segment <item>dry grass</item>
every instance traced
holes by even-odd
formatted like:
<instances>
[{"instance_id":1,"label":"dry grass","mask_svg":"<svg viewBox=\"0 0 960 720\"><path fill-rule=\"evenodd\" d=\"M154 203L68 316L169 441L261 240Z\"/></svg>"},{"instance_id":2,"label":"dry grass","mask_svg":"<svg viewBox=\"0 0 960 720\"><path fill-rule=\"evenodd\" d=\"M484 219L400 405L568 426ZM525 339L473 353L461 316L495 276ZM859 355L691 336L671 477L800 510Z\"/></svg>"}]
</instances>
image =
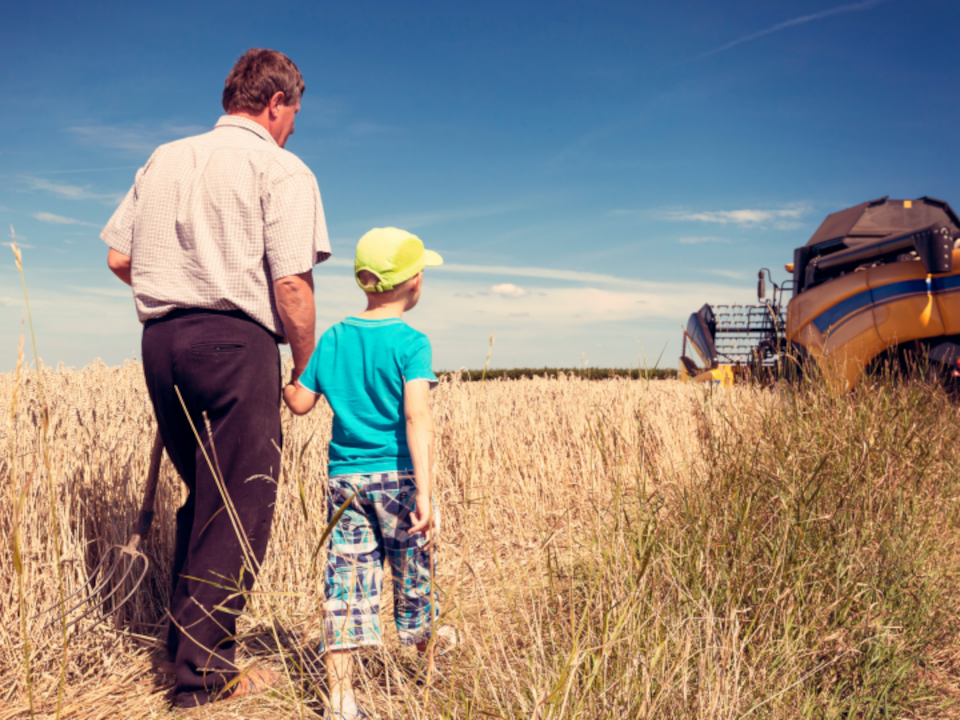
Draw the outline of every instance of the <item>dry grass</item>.
<instances>
[{"instance_id":1,"label":"dry grass","mask_svg":"<svg viewBox=\"0 0 960 720\"><path fill-rule=\"evenodd\" d=\"M459 627L464 643L429 686L417 680L414 658L389 635L386 650L365 656L362 667L362 699L377 716L390 718L849 717L949 716L959 669L955 627L960 451L960 413L937 391L912 384L837 398L816 388L773 391L743 388L714 393L668 381L537 379L478 383L443 382L433 396L438 438L437 499L443 513L438 575L445 620ZM54 717L63 648L60 629L35 613L58 602L54 547L59 542L67 591L79 586L108 545L123 541L134 524L155 426L138 364L42 372L50 423L50 471L60 534L53 538L35 374L0 376L0 490L9 498L0 509L0 533L11 538L17 497L25 492L19 530L32 686L37 717ZM244 656L286 672L285 686L267 695L182 713L197 718L315 717L322 714L323 675L319 658L320 576L309 559L325 525L324 482L330 415L326 406L299 420L285 412L281 489L268 559L242 623ZM151 671L170 562L174 510L181 499L180 483L164 460L154 532L146 545L152 571L121 619L69 637L61 718L169 717L168 691ZM20 592L10 543L3 544L0 562L0 720L29 717ZM14 421L7 424L16 389Z\"/></svg>"}]
</instances>

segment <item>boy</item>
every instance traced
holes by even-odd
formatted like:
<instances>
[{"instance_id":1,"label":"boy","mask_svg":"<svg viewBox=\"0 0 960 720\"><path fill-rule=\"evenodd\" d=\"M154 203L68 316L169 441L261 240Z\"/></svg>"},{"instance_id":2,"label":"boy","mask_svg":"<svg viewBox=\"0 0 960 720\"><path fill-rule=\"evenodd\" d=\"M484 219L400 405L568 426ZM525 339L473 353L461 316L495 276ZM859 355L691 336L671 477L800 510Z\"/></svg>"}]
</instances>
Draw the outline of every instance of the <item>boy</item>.
<instances>
[{"instance_id":1,"label":"boy","mask_svg":"<svg viewBox=\"0 0 960 720\"><path fill-rule=\"evenodd\" d=\"M384 554L391 565L394 583L395 619L403 645L414 644L425 653L438 611L431 594L432 554L426 535L432 527L431 488L434 431L428 402L430 388L438 382L431 369L431 348L428 338L402 322L403 313L415 308L421 293L423 267L443 264L439 254L425 249L419 238L397 228L377 228L364 235L357 244L355 278L367 295L367 310L326 330L301 378L283 388L285 402L296 415L307 413L322 393L335 413L329 452L328 521L349 500L349 505L330 535L325 582L324 625L327 651L326 660L334 719L343 720L366 717L357 707L352 688L353 655L357 647L381 644L379 604Z\"/></svg>"}]
</instances>

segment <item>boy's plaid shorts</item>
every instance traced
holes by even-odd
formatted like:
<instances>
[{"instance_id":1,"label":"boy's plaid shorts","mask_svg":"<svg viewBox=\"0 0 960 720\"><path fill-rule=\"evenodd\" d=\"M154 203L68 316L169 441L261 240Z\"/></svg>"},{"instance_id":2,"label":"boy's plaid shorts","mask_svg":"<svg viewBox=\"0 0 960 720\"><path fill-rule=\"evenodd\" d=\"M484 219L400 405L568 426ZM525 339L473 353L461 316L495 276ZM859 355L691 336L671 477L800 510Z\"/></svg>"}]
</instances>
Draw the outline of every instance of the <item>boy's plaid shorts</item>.
<instances>
[{"instance_id":1,"label":"boy's plaid shorts","mask_svg":"<svg viewBox=\"0 0 960 720\"><path fill-rule=\"evenodd\" d=\"M431 593L431 570L432 552L423 533L408 534L411 512L415 509L416 487L413 472L393 472L341 475L329 477L328 522L353 494L357 493L331 533L327 545L328 555L325 577L324 631L327 649L342 649L381 644L382 637L379 613L384 559L390 564L393 578L395 621L402 645L410 645L429 638L433 620L439 612Z\"/></svg>"}]
</instances>

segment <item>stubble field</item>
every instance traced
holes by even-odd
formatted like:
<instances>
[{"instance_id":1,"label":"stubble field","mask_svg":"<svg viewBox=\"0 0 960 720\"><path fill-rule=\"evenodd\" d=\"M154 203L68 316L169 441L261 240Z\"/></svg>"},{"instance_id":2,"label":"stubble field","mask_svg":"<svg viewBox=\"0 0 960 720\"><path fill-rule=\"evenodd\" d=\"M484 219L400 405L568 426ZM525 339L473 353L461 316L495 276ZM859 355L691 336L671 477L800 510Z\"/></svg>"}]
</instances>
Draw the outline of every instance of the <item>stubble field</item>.
<instances>
[{"instance_id":1,"label":"stubble field","mask_svg":"<svg viewBox=\"0 0 960 720\"><path fill-rule=\"evenodd\" d=\"M669 381L559 379L444 381L432 395L438 445L436 499L442 511L437 581L444 618L461 632L461 644L426 682L413 656L388 632L386 649L362 657L359 698L374 718L732 718L951 717L958 713L960 412L940 391L919 384L866 383L851 396L837 396L820 387L704 389ZM139 364L92 366L80 371L26 370L0 375L0 619L0 720L42 718L312 718L324 715L324 690L318 612L322 599L322 555L311 559L326 526L324 488L330 413L324 404L303 419L284 413L285 438L276 520L266 563L241 623L242 662L283 670L285 682L274 692L176 714L168 708L169 689L155 672L172 547L174 511L182 497L181 484L164 458L155 525L144 549L152 563L146 580L116 622L83 621L64 636L58 614L37 615L79 586L109 545L125 542L136 518L155 427Z\"/></svg>"}]
</instances>

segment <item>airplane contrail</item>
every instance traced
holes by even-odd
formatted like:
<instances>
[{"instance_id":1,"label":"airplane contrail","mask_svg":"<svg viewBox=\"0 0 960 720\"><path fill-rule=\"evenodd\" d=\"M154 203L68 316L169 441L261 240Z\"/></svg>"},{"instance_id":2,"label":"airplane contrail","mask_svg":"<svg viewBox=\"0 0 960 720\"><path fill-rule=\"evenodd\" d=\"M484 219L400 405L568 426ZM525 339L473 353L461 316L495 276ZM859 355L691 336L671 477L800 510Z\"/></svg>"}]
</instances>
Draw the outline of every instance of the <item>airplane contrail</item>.
<instances>
[{"instance_id":1,"label":"airplane contrail","mask_svg":"<svg viewBox=\"0 0 960 720\"><path fill-rule=\"evenodd\" d=\"M777 24L770 27L734 40L724 45L692 58L690 62L708 57L727 50L739 45L783 30L792 27L843 13L863 11L875 7L886 0L861 0L861 1L836 7L815 13L791 19Z\"/></svg>"}]
</instances>

